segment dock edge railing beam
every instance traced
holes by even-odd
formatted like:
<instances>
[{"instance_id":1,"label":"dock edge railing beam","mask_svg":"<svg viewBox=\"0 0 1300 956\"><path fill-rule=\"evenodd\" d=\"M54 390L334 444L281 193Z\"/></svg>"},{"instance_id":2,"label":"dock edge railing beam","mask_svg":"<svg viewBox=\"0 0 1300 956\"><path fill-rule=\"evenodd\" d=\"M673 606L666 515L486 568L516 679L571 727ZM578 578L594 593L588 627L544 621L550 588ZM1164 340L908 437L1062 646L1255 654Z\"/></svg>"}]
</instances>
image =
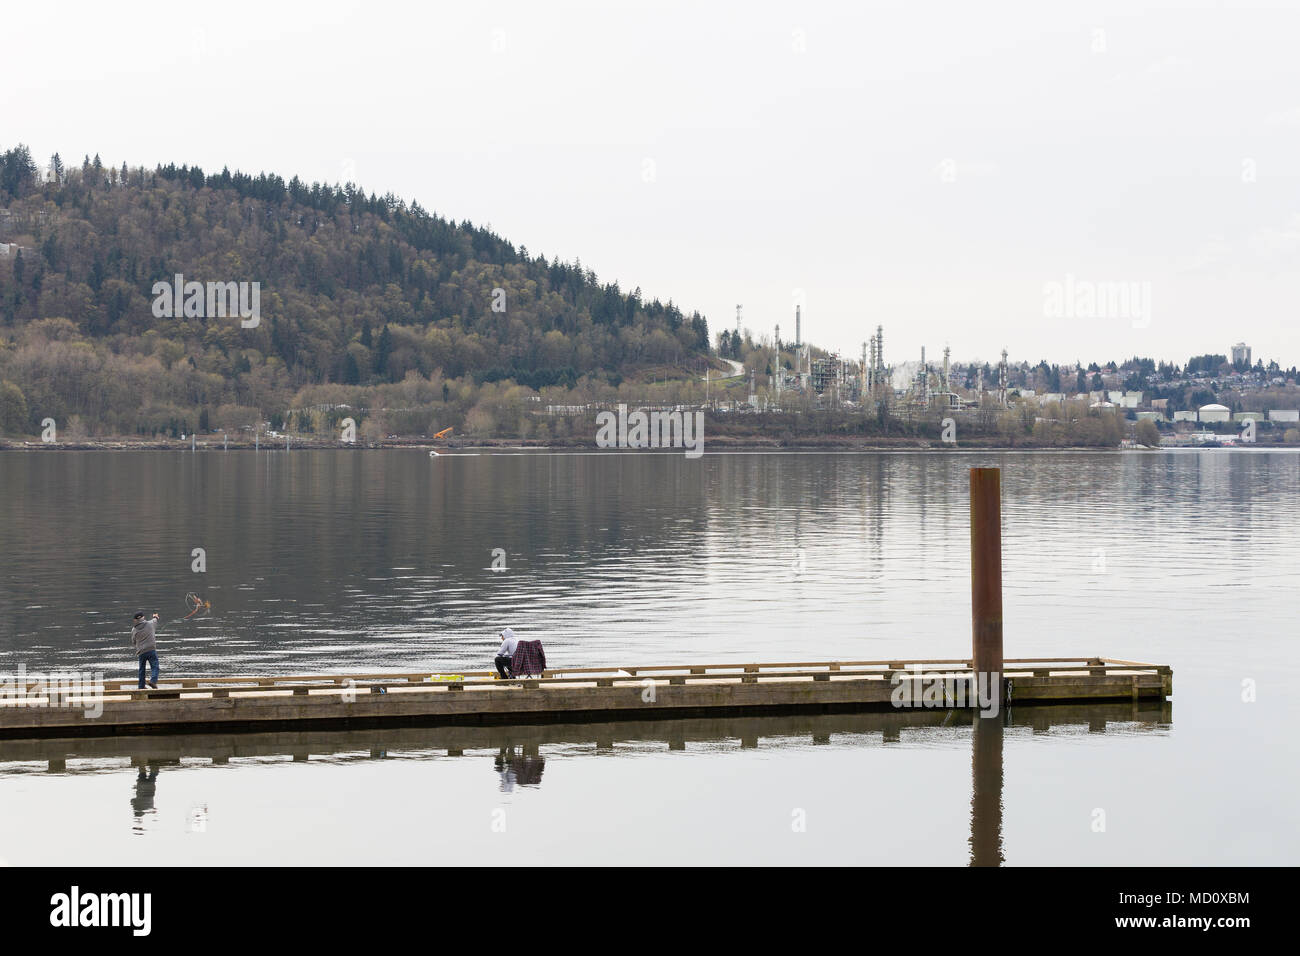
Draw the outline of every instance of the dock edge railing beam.
<instances>
[{"instance_id":1,"label":"dock edge railing beam","mask_svg":"<svg viewBox=\"0 0 1300 956\"><path fill-rule=\"evenodd\" d=\"M1004 668L1003 635L1000 468L971 468L969 474L970 504L972 624L972 672L978 686L988 687L990 692L1000 704L1003 696L1001 676Z\"/></svg>"}]
</instances>

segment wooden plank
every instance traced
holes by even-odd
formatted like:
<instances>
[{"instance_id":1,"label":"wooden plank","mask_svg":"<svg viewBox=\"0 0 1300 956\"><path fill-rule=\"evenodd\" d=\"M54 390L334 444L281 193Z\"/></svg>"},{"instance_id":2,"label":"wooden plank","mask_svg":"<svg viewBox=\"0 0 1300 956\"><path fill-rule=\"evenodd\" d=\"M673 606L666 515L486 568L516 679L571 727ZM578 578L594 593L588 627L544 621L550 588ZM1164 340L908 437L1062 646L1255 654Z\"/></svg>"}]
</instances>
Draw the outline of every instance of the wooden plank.
<instances>
[{"instance_id":1,"label":"wooden plank","mask_svg":"<svg viewBox=\"0 0 1300 956\"><path fill-rule=\"evenodd\" d=\"M793 670L789 671L753 670L698 674L673 673L656 676L674 685L694 681L735 681L747 675L761 674L764 679L805 679L818 675L829 676L830 671ZM372 693L388 688L408 687L417 693L448 686L481 688L520 686L512 682L487 677L404 685L385 682L356 682L350 687ZM1134 672L1159 673L1157 666L1104 665L1100 666L1057 666L1023 671L1037 677L1085 674L1100 677L1116 672L1130 673ZM223 685L226 694L253 695L280 694L306 695L311 687L324 691L343 691L347 685L281 685L267 686L245 683ZM883 671L851 670L840 667L836 675L877 677L886 681L908 677L968 676L969 672L954 668L920 667L905 671ZM141 698L209 696L218 688L179 688L165 684L159 689L106 691L106 695L128 698ZM554 685L596 682L596 676L587 676L587 672L556 672L556 676L530 679L534 685ZM604 676L612 685L619 678L605 671ZM1009 676L1021 669L1008 669Z\"/></svg>"},{"instance_id":2,"label":"wooden plank","mask_svg":"<svg viewBox=\"0 0 1300 956\"><path fill-rule=\"evenodd\" d=\"M763 670L823 668L836 671L841 667L872 667L905 669L913 665L952 665L970 668L970 659L940 659L778 662L759 664L730 663L613 667L567 668L563 674L594 674L622 670L636 677L641 672L657 672L739 670L754 666ZM272 686L300 683L338 684L350 681L380 683L385 681L420 683L428 681L432 673L422 672L366 672L349 675L330 674L267 676L184 676L166 679L166 683L173 686L194 687L230 684L261 685ZM1005 664L1054 664L1088 666L1096 662L1128 666L1155 667L1151 664L1092 657L1066 658L1005 658ZM490 678L496 672L489 670L444 672L442 676L460 676L466 678ZM134 689L135 678L105 680L105 686L117 690Z\"/></svg>"}]
</instances>

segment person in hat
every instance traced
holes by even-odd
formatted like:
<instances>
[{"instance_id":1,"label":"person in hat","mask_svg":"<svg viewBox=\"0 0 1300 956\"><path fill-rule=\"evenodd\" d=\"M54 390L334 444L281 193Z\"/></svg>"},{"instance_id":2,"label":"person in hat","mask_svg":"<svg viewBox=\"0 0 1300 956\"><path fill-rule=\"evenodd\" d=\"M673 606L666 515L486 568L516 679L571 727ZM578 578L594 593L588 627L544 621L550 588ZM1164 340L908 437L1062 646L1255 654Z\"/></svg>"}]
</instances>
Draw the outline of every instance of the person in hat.
<instances>
[{"instance_id":1,"label":"person in hat","mask_svg":"<svg viewBox=\"0 0 1300 956\"><path fill-rule=\"evenodd\" d=\"M139 677L138 687L142 690L145 686L146 664L150 665L150 672L149 686L156 689L159 673L159 664L156 645L156 632L159 625L159 616L156 612L151 619L146 620L145 612L137 612L134 616L134 621L131 635L133 648L138 657L139 667L138 671Z\"/></svg>"}]
</instances>

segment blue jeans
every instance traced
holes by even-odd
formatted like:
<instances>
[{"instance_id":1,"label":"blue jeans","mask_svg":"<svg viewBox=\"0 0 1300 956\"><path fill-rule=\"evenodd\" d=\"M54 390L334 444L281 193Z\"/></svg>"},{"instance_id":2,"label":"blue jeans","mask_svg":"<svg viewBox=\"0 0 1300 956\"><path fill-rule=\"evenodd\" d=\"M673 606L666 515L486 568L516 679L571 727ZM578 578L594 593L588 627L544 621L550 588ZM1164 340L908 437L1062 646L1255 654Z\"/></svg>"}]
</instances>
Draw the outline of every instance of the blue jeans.
<instances>
[{"instance_id":1,"label":"blue jeans","mask_svg":"<svg viewBox=\"0 0 1300 956\"><path fill-rule=\"evenodd\" d=\"M145 686L145 679L146 663L150 664L151 672L150 682L156 685L159 674L159 663L156 650L152 650L139 655L139 680L138 687L142 690Z\"/></svg>"}]
</instances>

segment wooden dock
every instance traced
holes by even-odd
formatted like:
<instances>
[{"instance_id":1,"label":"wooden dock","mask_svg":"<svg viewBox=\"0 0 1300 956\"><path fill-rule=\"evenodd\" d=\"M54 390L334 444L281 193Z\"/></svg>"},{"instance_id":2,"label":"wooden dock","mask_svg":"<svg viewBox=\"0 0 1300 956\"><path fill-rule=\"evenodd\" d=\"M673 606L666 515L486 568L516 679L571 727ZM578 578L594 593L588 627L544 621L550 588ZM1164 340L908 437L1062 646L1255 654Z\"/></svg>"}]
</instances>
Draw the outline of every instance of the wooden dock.
<instances>
[{"instance_id":1,"label":"wooden dock","mask_svg":"<svg viewBox=\"0 0 1300 956\"><path fill-rule=\"evenodd\" d=\"M107 681L100 693L26 681L23 688L12 685L0 703L0 738L99 736L292 729L343 729L366 726L532 724L668 719L706 716L846 712L872 710L967 710L980 708L972 659L696 664L548 670L540 677L500 681L489 670L436 675L427 672L164 678L158 689L135 690L135 681ZM1001 709L1043 703L1164 700L1172 694L1172 669L1166 666L1097 657L1005 660L998 686Z\"/></svg>"}]
</instances>

